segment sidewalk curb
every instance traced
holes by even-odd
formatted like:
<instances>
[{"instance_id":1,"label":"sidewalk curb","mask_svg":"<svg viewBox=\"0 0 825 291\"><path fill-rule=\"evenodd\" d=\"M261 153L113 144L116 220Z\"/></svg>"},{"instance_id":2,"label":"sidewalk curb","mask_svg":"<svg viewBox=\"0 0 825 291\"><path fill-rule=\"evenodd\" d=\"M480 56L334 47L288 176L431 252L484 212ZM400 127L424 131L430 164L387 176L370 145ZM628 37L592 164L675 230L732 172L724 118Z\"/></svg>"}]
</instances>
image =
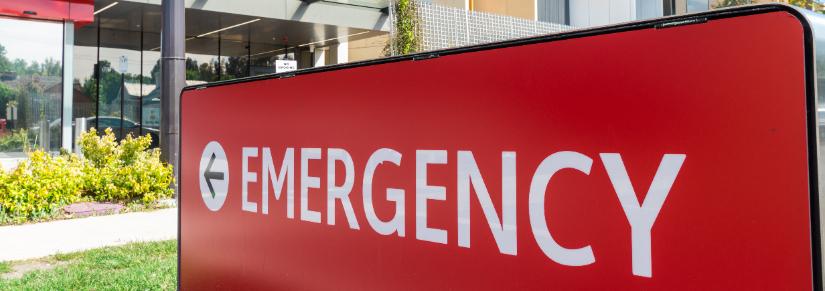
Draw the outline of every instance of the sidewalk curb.
<instances>
[{"instance_id":1,"label":"sidewalk curb","mask_svg":"<svg viewBox=\"0 0 825 291\"><path fill-rule=\"evenodd\" d=\"M177 208L168 208L149 212L139 212L54 221L41 223L0 227L0 261L8 261L32 259L62 253L73 252L102 247L121 245L132 242L156 241L173 239L177 238Z\"/></svg>"}]
</instances>

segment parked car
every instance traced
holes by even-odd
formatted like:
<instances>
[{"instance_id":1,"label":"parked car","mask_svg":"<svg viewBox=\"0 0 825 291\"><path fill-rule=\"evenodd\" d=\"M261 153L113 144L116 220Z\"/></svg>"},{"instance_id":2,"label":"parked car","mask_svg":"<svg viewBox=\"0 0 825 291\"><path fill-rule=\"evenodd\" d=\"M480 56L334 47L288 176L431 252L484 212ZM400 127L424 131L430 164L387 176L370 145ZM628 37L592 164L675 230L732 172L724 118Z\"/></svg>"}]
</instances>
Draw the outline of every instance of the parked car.
<instances>
[{"instance_id":1,"label":"parked car","mask_svg":"<svg viewBox=\"0 0 825 291\"><path fill-rule=\"evenodd\" d=\"M101 131L106 128L111 128L118 139L120 139L131 133L134 136L149 134L152 139L151 147L157 147L159 144L159 128L145 127L141 129L140 123L127 119L123 119L123 136L121 136L120 128L121 124L121 119L117 117L102 116L98 118L94 117L87 118L86 124L88 128L98 127Z\"/></svg>"},{"instance_id":2,"label":"parked car","mask_svg":"<svg viewBox=\"0 0 825 291\"><path fill-rule=\"evenodd\" d=\"M106 128L111 128L117 139L120 139L131 133L134 136L149 134L152 139L151 147L157 147L159 144L159 129L152 127L145 127L141 129L140 123L127 119L123 119L123 136L121 136L120 125L121 127L121 121L120 117L106 116L101 116L98 123L98 117L92 117L86 118L86 124L87 128L98 128L100 133ZM56 135L57 131L60 128L61 120L57 119L49 123L49 127L53 135ZM30 132L36 133L39 131L39 127L30 127ZM77 126L73 120L72 127Z\"/></svg>"}]
</instances>

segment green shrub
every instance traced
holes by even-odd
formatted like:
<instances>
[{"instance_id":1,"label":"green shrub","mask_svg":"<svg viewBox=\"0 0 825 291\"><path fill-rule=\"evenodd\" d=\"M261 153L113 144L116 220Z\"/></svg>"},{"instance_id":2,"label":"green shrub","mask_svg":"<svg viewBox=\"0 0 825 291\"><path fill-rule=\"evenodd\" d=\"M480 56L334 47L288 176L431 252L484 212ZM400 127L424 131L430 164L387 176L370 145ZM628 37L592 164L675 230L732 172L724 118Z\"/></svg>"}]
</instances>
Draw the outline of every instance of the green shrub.
<instances>
[{"instance_id":1,"label":"green shrub","mask_svg":"<svg viewBox=\"0 0 825 291\"><path fill-rule=\"evenodd\" d=\"M55 156L41 150L28 152L28 160L24 161L13 171L8 173L0 169L0 224L17 223L51 217L59 213L61 207L82 199L112 202L139 202L145 204L150 204L161 198L171 197L173 190L170 186L174 181L172 167L160 162L160 152L156 149L148 150L152 138L148 135L136 138L128 136L118 143L110 128L101 136L91 128L90 132L82 133L79 145L84 157L64 152Z\"/></svg>"},{"instance_id":2,"label":"green shrub","mask_svg":"<svg viewBox=\"0 0 825 291\"><path fill-rule=\"evenodd\" d=\"M151 143L151 138L148 134L142 137L134 138L129 135L118 143L111 129L106 129L104 135L99 136L94 128L88 132L81 135L80 144L81 151L88 162L84 164L83 170L84 194L97 201L126 201L139 200L144 203L150 203L162 198L172 197L173 190L170 186L174 180L171 166L163 164L160 160L160 152L156 149L148 150Z\"/></svg>"},{"instance_id":3,"label":"green shrub","mask_svg":"<svg viewBox=\"0 0 825 291\"><path fill-rule=\"evenodd\" d=\"M11 174L0 170L0 223L12 222L17 223L29 220L36 220L54 215L63 206L79 200L81 194L82 162L76 155L64 154L53 156L41 150L37 150L29 153L29 159L22 162Z\"/></svg>"},{"instance_id":4,"label":"green shrub","mask_svg":"<svg viewBox=\"0 0 825 291\"><path fill-rule=\"evenodd\" d=\"M29 144L28 132L24 129L14 131L7 135L0 137L0 151L18 151L23 150L28 148Z\"/></svg>"}]
</instances>

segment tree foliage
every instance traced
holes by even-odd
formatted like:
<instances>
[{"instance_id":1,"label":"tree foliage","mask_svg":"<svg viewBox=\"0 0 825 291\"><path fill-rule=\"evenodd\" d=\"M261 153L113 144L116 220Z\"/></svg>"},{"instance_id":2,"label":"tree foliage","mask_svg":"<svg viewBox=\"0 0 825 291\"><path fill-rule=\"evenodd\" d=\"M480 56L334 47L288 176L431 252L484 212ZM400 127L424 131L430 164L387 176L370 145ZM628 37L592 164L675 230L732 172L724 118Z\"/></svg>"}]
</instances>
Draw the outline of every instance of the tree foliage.
<instances>
[{"instance_id":1,"label":"tree foliage","mask_svg":"<svg viewBox=\"0 0 825 291\"><path fill-rule=\"evenodd\" d=\"M720 8L731 7L749 4L751 3L751 0L723 0L718 2L713 5L713 8Z\"/></svg>"},{"instance_id":2,"label":"tree foliage","mask_svg":"<svg viewBox=\"0 0 825 291\"><path fill-rule=\"evenodd\" d=\"M814 0L790 0L786 2L789 3L788 4L822 13L825 13L822 9L822 5L821 2ZM754 3L753 0L721 0L712 5L713 9L720 8L731 7L745 5Z\"/></svg>"},{"instance_id":3,"label":"tree foliage","mask_svg":"<svg viewBox=\"0 0 825 291\"><path fill-rule=\"evenodd\" d=\"M62 73L62 66L60 62L51 58L45 59L42 63L35 61L29 63L22 59L18 59L10 60L7 55L7 51L4 46L0 45L0 73L9 72L19 75L48 76L60 76Z\"/></svg>"},{"instance_id":4,"label":"tree foliage","mask_svg":"<svg viewBox=\"0 0 825 291\"><path fill-rule=\"evenodd\" d=\"M6 72L11 71L11 63L6 56L7 51L5 47L0 44L0 72Z\"/></svg>"},{"instance_id":5,"label":"tree foliage","mask_svg":"<svg viewBox=\"0 0 825 291\"><path fill-rule=\"evenodd\" d=\"M114 69L109 61L105 60L101 60L98 65L99 67L100 96L102 103L107 104L111 103L120 98L121 92L121 77L123 81L129 83L137 83L142 80L144 84L151 84L153 79L149 76L141 76L138 74L134 74L128 73L122 74ZM90 97L93 101L97 100L97 83L93 76L83 80L81 87L84 94Z\"/></svg>"},{"instance_id":6,"label":"tree foliage","mask_svg":"<svg viewBox=\"0 0 825 291\"><path fill-rule=\"evenodd\" d=\"M39 117L25 115L26 110L30 110L31 99L35 96L42 95L44 90L43 85L32 79L19 82L15 88L0 82L0 118L8 118L6 112L9 102L15 102L18 106L18 124L28 124ZM19 80L21 76L62 76L62 66L60 62L51 58L47 58L41 63L36 61L29 63L22 59L16 59L12 60L8 58L6 48L0 44L0 75L10 74Z\"/></svg>"},{"instance_id":7,"label":"tree foliage","mask_svg":"<svg viewBox=\"0 0 825 291\"><path fill-rule=\"evenodd\" d=\"M788 3L795 6L809 9L813 9L816 2L812 0L789 0Z\"/></svg>"},{"instance_id":8,"label":"tree foliage","mask_svg":"<svg viewBox=\"0 0 825 291\"><path fill-rule=\"evenodd\" d=\"M0 119L7 119L6 113L6 109L9 102L15 100L18 95L18 90L14 88L7 86L6 84L0 83Z\"/></svg>"}]
</instances>

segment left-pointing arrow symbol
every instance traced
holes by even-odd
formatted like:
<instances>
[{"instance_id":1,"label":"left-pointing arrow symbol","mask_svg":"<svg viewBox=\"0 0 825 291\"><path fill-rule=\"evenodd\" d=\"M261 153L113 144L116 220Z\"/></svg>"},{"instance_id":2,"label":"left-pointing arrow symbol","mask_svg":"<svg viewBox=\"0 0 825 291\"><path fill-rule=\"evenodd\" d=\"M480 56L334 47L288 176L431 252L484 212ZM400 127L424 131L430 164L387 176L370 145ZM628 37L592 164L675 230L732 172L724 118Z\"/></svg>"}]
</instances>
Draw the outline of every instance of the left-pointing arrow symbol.
<instances>
[{"instance_id":1,"label":"left-pointing arrow symbol","mask_svg":"<svg viewBox=\"0 0 825 291\"><path fill-rule=\"evenodd\" d=\"M214 211L218 211L223 205L226 199L228 192L229 181L231 180L228 161L226 154L222 146L216 141L211 141L203 148L198 166L198 180L200 196L209 210Z\"/></svg>"},{"instance_id":2,"label":"left-pointing arrow symbol","mask_svg":"<svg viewBox=\"0 0 825 291\"><path fill-rule=\"evenodd\" d=\"M214 198L216 194L212 184L212 180L224 180L224 172L212 172L212 166L216 158L216 154L212 153L210 160L205 170L203 175L212 196Z\"/></svg>"}]
</instances>

